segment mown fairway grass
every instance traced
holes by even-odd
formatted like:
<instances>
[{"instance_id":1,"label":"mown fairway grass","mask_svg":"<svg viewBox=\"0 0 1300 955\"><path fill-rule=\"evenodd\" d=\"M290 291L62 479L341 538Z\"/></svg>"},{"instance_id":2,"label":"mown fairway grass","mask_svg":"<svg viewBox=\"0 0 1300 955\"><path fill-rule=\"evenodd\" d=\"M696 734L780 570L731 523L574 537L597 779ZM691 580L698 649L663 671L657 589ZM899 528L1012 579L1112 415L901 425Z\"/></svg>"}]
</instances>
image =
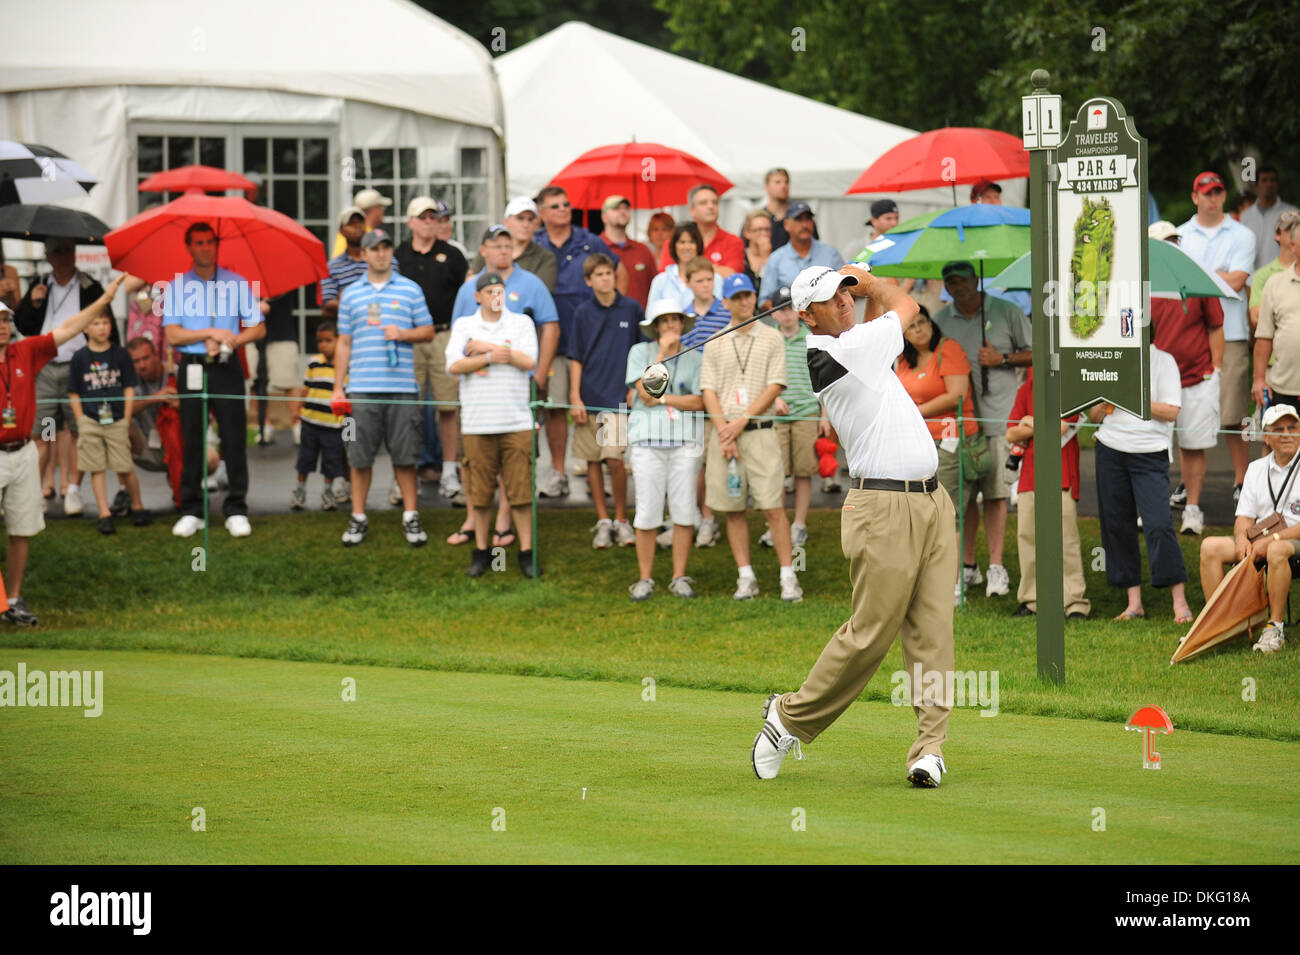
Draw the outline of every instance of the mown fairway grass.
<instances>
[{"instance_id":1,"label":"mown fairway grass","mask_svg":"<svg viewBox=\"0 0 1300 955\"><path fill-rule=\"evenodd\" d=\"M1164 769L1142 770L1140 737L1113 723L957 711L946 751L951 771L938 791L907 786L902 761L915 726L909 710L877 702L858 704L774 782L754 780L747 761L760 701L750 695L659 686L649 703L640 685L136 652L0 649L0 668L103 669L104 714L89 720L77 709L0 710L0 863L720 862L1095 863L1300 862L1292 821L1300 810L1300 744L1179 731L1160 740ZM341 686L348 676L356 681L356 701L343 702ZM196 807L204 809L206 832L191 829Z\"/></svg>"},{"instance_id":2,"label":"mown fairway grass","mask_svg":"<svg viewBox=\"0 0 1300 955\"><path fill-rule=\"evenodd\" d=\"M413 551L401 540L396 512L371 513L371 536L359 549L342 548L342 517L312 513L257 519L252 538L232 540L216 524L206 572L194 572L192 550L202 539L176 540L163 523L141 531L128 526L104 540L89 521L58 523L35 540L24 595L42 619L34 631L0 630L0 646L134 649L602 680L637 684L648 675L664 685L761 693L795 688L849 609L847 565L840 551L838 510L812 512L801 605L780 604L774 554L754 548L763 596L754 602L733 602L734 567L724 543L709 551L693 551L690 569L702 598L688 602L666 595L667 554L657 556L658 593L644 605L629 602L625 589L637 577L632 550L594 552L590 547L590 512L548 511L540 514L544 578L532 583L519 575L511 549L507 569L474 582L462 574L470 553L441 543L464 512L425 512L432 543ZM1147 621L1111 622L1124 601L1091 566L1099 535L1095 520L1080 521L1093 619L1067 625L1067 681L1062 687L1037 680L1035 621L1008 617L1015 603L1014 519L1007 530L1013 595L989 600L981 587L956 617L957 669L999 671L1001 711L1122 722L1143 704L1162 705L1178 728L1287 740L1300 740L1300 668L1293 649L1269 656L1250 652L1244 640L1184 666L1167 665L1183 629L1172 624L1168 592L1146 591ZM889 699L889 675L903 666L896 646L865 693L869 699ZM1202 602L1196 571L1196 538L1183 538L1192 606ZM1244 679L1254 680L1256 701L1242 700Z\"/></svg>"}]
</instances>

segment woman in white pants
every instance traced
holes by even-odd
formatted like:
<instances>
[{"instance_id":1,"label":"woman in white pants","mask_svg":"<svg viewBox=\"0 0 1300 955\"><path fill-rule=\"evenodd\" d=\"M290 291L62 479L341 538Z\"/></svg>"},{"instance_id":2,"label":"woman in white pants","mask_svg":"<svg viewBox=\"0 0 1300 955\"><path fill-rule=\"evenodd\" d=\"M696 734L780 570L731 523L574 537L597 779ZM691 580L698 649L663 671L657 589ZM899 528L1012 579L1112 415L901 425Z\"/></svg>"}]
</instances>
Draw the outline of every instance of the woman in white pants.
<instances>
[{"instance_id":1,"label":"woman in white pants","mask_svg":"<svg viewBox=\"0 0 1300 955\"><path fill-rule=\"evenodd\" d=\"M692 327L694 319L681 312L681 303L674 299L652 300L640 327L650 341L638 343L629 352L625 381L636 391L628 421L628 444L635 489L636 511L634 522L640 579L628 589L633 601L647 600L654 592L653 569L656 541L667 505L673 526L671 594L685 598L695 597L691 579L685 575L698 515L696 480L702 461L703 401L700 388L701 350L692 351L666 364L670 374L668 389L658 400L645 391L640 379L649 365L681 353L681 338Z\"/></svg>"}]
</instances>

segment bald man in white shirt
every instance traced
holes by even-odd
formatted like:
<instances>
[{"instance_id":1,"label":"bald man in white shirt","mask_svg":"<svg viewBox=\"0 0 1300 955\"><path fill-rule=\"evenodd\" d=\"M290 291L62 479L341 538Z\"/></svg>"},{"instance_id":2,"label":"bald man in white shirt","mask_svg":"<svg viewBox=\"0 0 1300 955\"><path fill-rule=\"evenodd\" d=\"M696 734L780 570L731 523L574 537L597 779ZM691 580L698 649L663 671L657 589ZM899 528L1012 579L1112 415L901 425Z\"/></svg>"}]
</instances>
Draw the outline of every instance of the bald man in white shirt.
<instances>
[{"instance_id":1,"label":"bald man in white shirt","mask_svg":"<svg viewBox=\"0 0 1300 955\"><path fill-rule=\"evenodd\" d=\"M808 359L812 387L844 446L852 477L842 513L842 540L853 583L852 614L831 639L798 692L770 696L764 708L765 723L754 744L752 760L758 778L774 778L791 748L802 759L801 744L811 742L857 698L900 633L907 672L923 676L910 690L919 732L907 755L907 779L917 787L936 788L946 770L941 749L951 708L950 689L954 663L951 583L958 571L954 504L937 480L938 456L926 424L892 368L903 347L903 332L918 315L918 304L899 288L875 277L862 266L848 265L837 271L820 266L803 270L792 287L793 305L810 328ZM853 298L867 297L866 322L857 325Z\"/></svg>"}]
</instances>

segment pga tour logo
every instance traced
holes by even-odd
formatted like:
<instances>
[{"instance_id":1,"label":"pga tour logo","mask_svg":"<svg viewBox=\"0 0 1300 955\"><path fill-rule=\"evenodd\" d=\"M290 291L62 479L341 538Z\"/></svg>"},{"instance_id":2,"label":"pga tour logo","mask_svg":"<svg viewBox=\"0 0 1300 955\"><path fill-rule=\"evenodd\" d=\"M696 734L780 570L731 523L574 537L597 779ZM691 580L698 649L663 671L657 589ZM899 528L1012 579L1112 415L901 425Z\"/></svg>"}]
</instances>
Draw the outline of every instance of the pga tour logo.
<instances>
[{"instance_id":1,"label":"pga tour logo","mask_svg":"<svg viewBox=\"0 0 1300 955\"><path fill-rule=\"evenodd\" d=\"M1128 338L1134 337L1135 330L1134 315L1134 310L1131 308L1122 308L1120 311L1120 329L1121 337Z\"/></svg>"}]
</instances>

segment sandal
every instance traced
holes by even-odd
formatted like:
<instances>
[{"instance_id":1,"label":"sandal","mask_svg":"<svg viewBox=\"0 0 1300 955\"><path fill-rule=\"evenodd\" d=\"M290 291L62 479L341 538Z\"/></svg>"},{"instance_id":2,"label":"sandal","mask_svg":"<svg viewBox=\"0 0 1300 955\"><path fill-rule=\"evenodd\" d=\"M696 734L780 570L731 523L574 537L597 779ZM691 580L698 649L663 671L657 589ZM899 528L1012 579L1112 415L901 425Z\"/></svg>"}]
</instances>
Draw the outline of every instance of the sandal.
<instances>
[{"instance_id":1,"label":"sandal","mask_svg":"<svg viewBox=\"0 0 1300 955\"><path fill-rule=\"evenodd\" d=\"M1190 612L1184 615L1176 615L1173 620L1177 624L1192 624L1196 618Z\"/></svg>"},{"instance_id":2,"label":"sandal","mask_svg":"<svg viewBox=\"0 0 1300 955\"><path fill-rule=\"evenodd\" d=\"M1126 621L1136 619L1145 619L1145 613L1141 611L1132 611L1127 609L1113 619L1116 621Z\"/></svg>"},{"instance_id":3,"label":"sandal","mask_svg":"<svg viewBox=\"0 0 1300 955\"><path fill-rule=\"evenodd\" d=\"M43 488L43 497L48 500L49 499L53 499L54 495L54 489L52 485L48 485Z\"/></svg>"},{"instance_id":4,"label":"sandal","mask_svg":"<svg viewBox=\"0 0 1300 955\"><path fill-rule=\"evenodd\" d=\"M512 547L517 541L517 536L513 529L507 528L505 531L493 531L493 547Z\"/></svg>"},{"instance_id":5,"label":"sandal","mask_svg":"<svg viewBox=\"0 0 1300 955\"><path fill-rule=\"evenodd\" d=\"M471 542L474 538L472 530L468 530L462 527L447 538L446 543L453 546L460 546Z\"/></svg>"}]
</instances>

